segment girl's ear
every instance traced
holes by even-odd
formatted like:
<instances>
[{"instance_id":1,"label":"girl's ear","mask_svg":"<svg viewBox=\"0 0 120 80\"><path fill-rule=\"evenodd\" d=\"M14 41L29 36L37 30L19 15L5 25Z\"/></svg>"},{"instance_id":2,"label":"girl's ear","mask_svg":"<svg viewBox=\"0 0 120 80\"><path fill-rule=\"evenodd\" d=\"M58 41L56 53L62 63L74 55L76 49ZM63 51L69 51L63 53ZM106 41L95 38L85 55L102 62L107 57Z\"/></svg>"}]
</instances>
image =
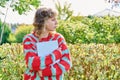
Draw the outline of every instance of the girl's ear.
<instances>
[{"instance_id":1,"label":"girl's ear","mask_svg":"<svg viewBox=\"0 0 120 80\"><path fill-rule=\"evenodd\" d=\"M43 32L47 31L46 30L47 25L48 26L47 22L45 21L43 29Z\"/></svg>"},{"instance_id":2,"label":"girl's ear","mask_svg":"<svg viewBox=\"0 0 120 80\"><path fill-rule=\"evenodd\" d=\"M44 24L44 28L45 30L47 26L49 26L47 19Z\"/></svg>"},{"instance_id":3,"label":"girl's ear","mask_svg":"<svg viewBox=\"0 0 120 80\"><path fill-rule=\"evenodd\" d=\"M47 31L46 30L46 24L43 29L43 32Z\"/></svg>"}]
</instances>

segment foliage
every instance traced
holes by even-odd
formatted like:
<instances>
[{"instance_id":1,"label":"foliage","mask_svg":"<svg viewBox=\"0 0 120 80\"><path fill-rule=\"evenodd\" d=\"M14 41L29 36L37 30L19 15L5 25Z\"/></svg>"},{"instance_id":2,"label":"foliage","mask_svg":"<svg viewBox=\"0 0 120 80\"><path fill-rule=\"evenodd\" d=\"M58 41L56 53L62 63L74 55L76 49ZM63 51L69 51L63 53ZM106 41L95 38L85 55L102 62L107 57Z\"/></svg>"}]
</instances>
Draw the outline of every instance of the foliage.
<instances>
[{"instance_id":1,"label":"foliage","mask_svg":"<svg viewBox=\"0 0 120 80\"><path fill-rule=\"evenodd\" d=\"M120 64L120 44L105 44L107 45L101 44L78 44L74 45L70 44L68 46L70 50L71 54L71 57L73 66L70 71L65 74L64 79L67 80L119 80L120 78L120 67L119 62ZM22 45L20 44L4 44L0 46L0 56L2 57L6 57L5 59L1 60L0 61L0 79L3 80L22 80L23 78L23 74L25 69L24 54L22 49Z\"/></svg>"},{"instance_id":2,"label":"foliage","mask_svg":"<svg viewBox=\"0 0 120 80\"><path fill-rule=\"evenodd\" d=\"M71 4L66 2L65 3L63 6L63 8L59 1L58 0L55 4L55 6L58 12L58 19L66 20L71 19L69 18L73 15L73 11L71 9L70 11Z\"/></svg>"},{"instance_id":3,"label":"foliage","mask_svg":"<svg viewBox=\"0 0 120 80\"><path fill-rule=\"evenodd\" d=\"M83 17L83 18L78 16L78 18L76 17L71 18L71 20L65 21L59 21L59 24L60 22L58 29L57 27L57 31L65 36L67 42L70 43L74 44L75 43L105 43L103 44L110 43L120 43L120 21L119 23L120 17L116 18L117 17L111 17L107 16L103 17L93 17L91 18L87 17Z\"/></svg>"},{"instance_id":4,"label":"foliage","mask_svg":"<svg viewBox=\"0 0 120 80\"><path fill-rule=\"evenodd\" d=\"M4 15L5 15L5 17L7 16L8 9L11 8L14 10L12 11L18 11L19 14L22 14L27 12L31 10L32 10L33 7L37 8L38 6L39 8L40 0L0 0L0 7L4 7L3 8L7 7L6 12L6 14L4 14L1 10L0 13L1 13ZM5 22L6 17L5 19L4 17L4 21L2 26L3 28L1 31L1 36L0 37L1 37L0 41L0 45L3 41L2 40L3 34L2 33L4 33L4 29L5 25L4 26ZM7 41L6 40L6 42L7 42Z\"/></svg>"},{"instance_id":5,"label":"foliage","mask_svg":"<svg viewBox=\"0 0 120 80\"><path fill-rule=\"evenodd\" d=\"M77 45L69 45L70 51L71 51L73 67L72 68L67 74L66 72L65 79L66 80L119 80L120 78L120 64L119 66L120 60L120 44L106 44L108 45L100 44L79 44Z\"/></svg>"},{"instance_id":6,"label":"foliage","mask_svg":"<svg viewBox=\"0 0 120 80\"><path fill-rule=\"evenodd\" d=\"M10 6L13 10L14 11L18 11L19 14L22 14L26 12L31 10L33 6L34 7L37 8L40 4L40 0L0 0L0 6L3 7L9 6L6 4L10 3L9 7Z\"/></svg>"},{"instance_id":7,"label":"foliage","mask_svg":"<svg viewBox=\"0 0 120 80\"><path fill-rule=\"evenodd\" d=\"M6 24L4 24L4 31L2 40L1 44L9 42L7 39L8 38L10 33L11 33L10 27ZM2 26L3 24L1 20L0 21L0 35L2 31Z\"/></svg>"},{"instance_id":8,"label":"foliage","mask_svg":"<svg viewBox=\"0 0 120 80\"><path fill-rule=\"evenodd\" d=\"M20 43L21 42L22 42L24 36L32 31L33 27L32 25L22 25L18 26L18 28L16 30L15 34L16 42Z\"/></svg>"},{"instance_id":9,"label":"foliage","mask_svg":"<svg viewBox=\"0 0 120 80\"><path fill-rule=\"evenodd\" d=\"M75 22L76 21L82 21L80 20L85 19L85 16L71 16L71 20Z\"/></svg>"},{"instance_id":10,"label":"foliage","mask_svg":"<svg viewBox=\"0 0 120 80\"><path fill-rule=\"evenodd\" d=\"M85 31L89 29L86 28L89 26L82 24L84 23L79 22L75 21L77 22L63 21L58 22L62 24L59 24L59 27L57 28L57 32L61 33L65 38L68 43L73 43L71 44L79 43L83 42L82 43L86 42L86 37L85 39L86 34Z\"/></svg>"},{"instance_id":11,"label":"foliage","mask_svg":"<svg viewBox=\"0 0 120 80\"><path fill-rule=\"evenodd\" d=\"M61 33L65 38L67 42L72 44L81 43L101 43L105 44L110 43L120 43L120 17L112 17L108 16L102 17L87 17L77 16L79 17L75 16L77 17L72 17L71 19L66 21L62 20L59 20L58 23L59 23L57 28L57 32ZM31 31L33 26L29 25L22 25L18 26L18 27L15 33L15 37L15 39L14 36L14 35L10 35L8 40L12 41L13 42L14 42L16 37L16 39L17 42L22 42L23 37L28 33Z\"/></svg>"},{"instance_id":12,"label":"foliage","mask_svg":"<svg viewBox=\"0 0 120 80\"><path fill-rule=\"evenodd\" d=\"M11 43L15 43L16 41L15 35L12 33L10 33L8 38L6 39Z\"/></svg>"},{"instance_id":13,"label":"foliage","mask_svg":"<svg viewBox=\"0 0 120 80\"><path fill-rule=\"evenodd\" d=\"M106 0L104 1L111 4L111 9L115 8L113 7L118 7L119 9L120 4L120 0Z\"/></svg>"},{"instance_id":14,"label":"foliage","mask_svg":"<svg viewBox=\"0 0 120 80\"><path fill-rule=\"evenodd\" d=\"M0 5L1 7L5 7L6 2L10 0L0 0Z\"/></svg>"},{"instance_id":15,"label":"foliage","mask_svg":"<svg viewBox=\"0 0 120 80\"><path fill-rule=\"evenodd\" d=\"M0 61L0 80L23 80L23 76L25 65L24 66L23 50L21 49L23 49L21 45L22 44L11 44L13 45L6 44L2 44L4 45L0 46L0 57L5 57L5 59L1 60Z\"/></svg>"},{"instance_id":16,"label":"foliage","mask_svg":"<svg viewBox=\"0 0 120 80\"><path fill-rule=\"evenodd\" d=\"M120 0L105 0L106 2L111 3L120 3Z\"/></svg>"},{"instance_id":17,"label":"foliage","mask_svg":"<svg viewBox=\"0 0 120 80\"><path fill-rule=\"evenodd\" d=\"M97 18L99 17L95 17L91 19L89 19L87 18L81 21L83 23L89 26L89 30L93 30L95 33L93 41L95 41L97 43L111 43L116 42L114 43L119 43L120 41L119 36L120 38L120 32L119 34L120 30L120 21L119 23L120 17L117 17L117 18L113 16L114 17L106 16L105 17L101 17Z\"/></svg>"}]
</instances>

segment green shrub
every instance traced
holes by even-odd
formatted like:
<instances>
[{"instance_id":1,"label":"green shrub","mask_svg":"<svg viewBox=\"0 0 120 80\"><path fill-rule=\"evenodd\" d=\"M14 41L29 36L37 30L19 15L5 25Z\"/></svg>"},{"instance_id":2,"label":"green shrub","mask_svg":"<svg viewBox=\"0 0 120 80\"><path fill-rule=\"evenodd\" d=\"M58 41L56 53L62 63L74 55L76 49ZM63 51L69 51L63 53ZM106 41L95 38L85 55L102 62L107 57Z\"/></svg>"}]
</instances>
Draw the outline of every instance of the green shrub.
<instances>
[{"instance_id":1,"label":"green shrub","mask_svg":"<svg viewBox=\"0 0 120 80\"><path fill-rule=\"evenodd\" d=\"M10 33L11 33L10 27L6 24L4 26L4 30L2 39L2 43L1 44L9 42L7 39L8 38ZM1 36L3 24L1 20L0 21L0 38Z\"/></svg>"},{"instance_id":2,"label":"green shrub","mask_svg":"<svg viewBox=\"0 0 120 80\"><path fill-rule=\"evenodd\" d=\"M65 73L64 79L67 80L119 80L120 78L120 58L120 44L105 44L107 45L101 44L78 44L74 45L70 44L68 46L70 50L71 54L72 64L73 65L69 72ZM25 69L24 54L22 49L23 49L21 44L14 44L8 45L10 44L5 44L0 46L0 57L7 57L3 60L0 60L0 79L3 80L23 80L23 74Z\"/></svg>"},{"instance_id":3,"label":"green shrub","mask_svg":"<svg viewBox=\"0 0 120 80\"><path fill-rule=\"evenodd\" d=\"M114 17L106 16L104 17L96 17L89 19L90 18L85 18L81 20L81 22L89 26L89 30L92 30L94 33L94 38L90 40L90 42L99 43L105 43L103 44L110 43L120 43L120 32L119 34L120 30L120 24L119 20L120 22L120 17L116 17L112 16Z\"/></svg>"},{"instance_id":4,"label":"green shrub","mask_svg":"<svg viewBox=\"0 0 120 80\"><path fill-rule=\"evenodd\" d=\"M16 43L16 39L14 33L10 33L8 39L7 40L11 43Z\"/></svg>"},{"instance_id":5,"label":"green shrub","mask_svg":"<svg viewBox=\"0 0 120 80\"><path fill-rule=\"evenodd\" d=\"M87 40L85 31L87 31L89 27L88 26L84 24L79 21L73 22L75 21L70 22L72 21L60 21L59 24L60 22L58 29L57 27L57 32L61 33L65 38L68 43L73 43L71 44L80 43L85 43L86 41Z\"/></svg>"},{"instance_id":6,"label":"green shrub","mask_svg":"<svg viewBox=\"0 0 120 80\"><path fill-rule=\"evenodd\" d=\"M21 45L22 44L11 44L13 45L7 44L3 44L5 45L0 46L0 57L3 57L1 58L5 57L5 59L1 60L0 61L0 73L1 77L0 75L0 80L23 80L23 76L25 65L24 66L23 50L21 49L23 49Z\"/></svg>"},{"instance_id":7,"label":"green shrub","mask_svg":"<svg viewBox=\"0 0 120 80\"><path fill-rule=\"evenodd\" d=\"M66 80L119 80L120 78L120 64L119 66L120 60L120 44L106 44L108 45L100 44L79 44L77 45L69 45L70 50L71 52L72 58L72 62L73 66L71 70L67 73L66 72L65 79Z\"/></svg>"},{"instance_id":8,"label":"green shrub","mask_svg":"<svg viewBox=\"0 0 120 80\"><path fill-rule=\"evenodd\" d=\"M80 16L80 21L76 16L75 18L71 18L71 20L67 21L59 21L59 27L57 28L57 32L61 33L65 38L68 43L73 43L71 44L78 43L105 43L103 44L112 43L120 43L120 18L112 17L95 17L91 18L83 17L83 18L82 20ZM76 21L75 19L76 17Z\"/></svg>"},{"instance_id":9,"label":"green shrub","mask_svg":"<svg viewBox=\"0 0 120 80\"><path fill-rule=\"evenodd\" d=\"M18 27L15 32L16 43L17 42L19 43L22 42L24 36L32 31L33 27L32 25L22 25L18 26Z\"/></svg>"},{"instance_id":10,"label":"green shrub","mask_svg":"<svg viewBox=\"0 0 120 80\"><path fill-rule=\"evenodd\" d=\"M61 33L65 38L68 43L73 43L71 44L80 43L101 43L105 44L110 43L120 43L120 17L116 18L117 17L108 17L110 16L102 17L93 17L91 18L87 17L83 17L80 16L71 18L71 20L64 21L60 20L58 21L59 23L57 30L57 32ZM32 28L32 25L31 27L27 25L21 25L21 27L20 25L15 33L16 41L18 42L22 42L22 40L23 36L30 32Z\"/></svg>"}]
</instances>

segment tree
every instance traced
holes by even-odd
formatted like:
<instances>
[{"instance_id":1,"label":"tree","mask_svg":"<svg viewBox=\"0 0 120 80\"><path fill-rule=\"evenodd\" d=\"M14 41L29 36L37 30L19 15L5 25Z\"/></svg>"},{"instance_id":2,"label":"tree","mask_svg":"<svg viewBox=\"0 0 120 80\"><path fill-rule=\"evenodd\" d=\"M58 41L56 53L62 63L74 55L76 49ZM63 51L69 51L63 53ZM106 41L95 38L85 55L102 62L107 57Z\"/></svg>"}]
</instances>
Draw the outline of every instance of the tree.
<instances>
[{"instance_id":1,"label":"tree","mask_svg":"<svg viewBox=\"0 0 120 80\"><path fill-rule=\"evenodd\" d=\"M11 32L11 31L8 25L6 24L4 24L4 33L2 33L3 35L3 37L1 41L1 44L4 43L8 42L6 43L10 42L7 40L9 36L9 35ZM2 31L2 29L1 28L3 24L1 20L0 21L0 35Z\"/></svg>"},{"instance_id":2,"label":"tree","mask_svg":"<svg viewBox=\"0 0 120 80\"><path fill-rule=\"evenodd\" d=\"M119 3L120 1L120 0L104 0L110 3L112 2Z\"/></svg>"},{"instance_id":3,"label":"tree","mask_svg":"<svg viewBox=\"0 0 120 80\"><path fill-rule=\"evenodd\" d=\"M112 4L111 10L112 9L115 7L119 7L120 5L120 0L104 0L107 2Z\"/></svg>"},{"instance_id":4,"label":"tree","mask_svg":"<svg viewBox=\"0 0 120 80\"><path fill-rule=\"evenodd\" d=\"M17 12L21 15L22 14L24 14L29 11L32 10L33 6L35 8L39 7L40 3L41 3L40 0L0 0L0 7L5 8L7 7L5 15L4 21L1 28L2 30L0 38L0 45L2 43L2 39L4 30L5 21L7 14L8 9L11 8L12 8L13 11L19 11ZM0 11L1 14L3 12L1 11Z\"/></svg>"},{"instance_id":5,"label":"tree","mask_svg":"<svg viewBox=\"0 0 120 80\"><path fill-rule=\"evenodd\" d=\"M62 8L62 6L58 0L57 1L56 3L55 1L55 8L57 9L58 13L58 19L66 20L70 18L73 14L73 12L74 11L70 10L71 6L71 3L69 3L65 2L63 6ZM54 1L55 0L53 0L53 1Z\"/></svg>"},{"instance_id":6,"label":"tree","mask_svg":"<svg viewBox=\"0 0 120 80\"><path fill-rule=\"evenodd\" d=\"M19 14L22 14L33 9L31 8L33 7L37 8L39 6L40 2L40 0L0 0L0 7L4 7L2 8L8 7L12 8L13 11L18 11Z\"/></svg>"}]
</instances>

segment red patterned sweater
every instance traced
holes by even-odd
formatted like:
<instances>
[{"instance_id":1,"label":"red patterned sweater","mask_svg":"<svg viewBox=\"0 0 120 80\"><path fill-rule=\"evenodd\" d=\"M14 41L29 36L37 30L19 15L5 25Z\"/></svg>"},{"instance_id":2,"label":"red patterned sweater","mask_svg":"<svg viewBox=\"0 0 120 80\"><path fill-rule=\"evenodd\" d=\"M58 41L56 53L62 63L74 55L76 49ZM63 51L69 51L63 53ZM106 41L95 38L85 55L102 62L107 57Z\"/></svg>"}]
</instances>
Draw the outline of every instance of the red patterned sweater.
<instances>
[{"instance_id":1,"label":"red patterned sweater","mask_svg":"<svg viewBox=\"0 0 120 80\"><path fill-rule=\"evenodd\" d=\"M53 34L49 34L48 37L40 39L40 40L36 37L34 33L32 33L27 35L26 35L23 40L23 45L25 57L25 61L27 66L26 70L24 74L24 80L63 80L63 74L70 69L72 65L70 57L70 54L66 44L64 38L61 34L57 33ZM61 48L61 51L57 49L55 50L50 54L44 57L39 57L37 53L37 49L36 44L38 42L50 41L51 40L57 40L58 42L59 48ZM43 71L42 72L42 76L44 77L39 77L38 73L36 72L39 70ZM54 64L53 64L56 60L57 62ZM59 61L59 62L57 61L58 59ZM52 48L52 45L51 46Z\"/></svg>"}]
</instances>

